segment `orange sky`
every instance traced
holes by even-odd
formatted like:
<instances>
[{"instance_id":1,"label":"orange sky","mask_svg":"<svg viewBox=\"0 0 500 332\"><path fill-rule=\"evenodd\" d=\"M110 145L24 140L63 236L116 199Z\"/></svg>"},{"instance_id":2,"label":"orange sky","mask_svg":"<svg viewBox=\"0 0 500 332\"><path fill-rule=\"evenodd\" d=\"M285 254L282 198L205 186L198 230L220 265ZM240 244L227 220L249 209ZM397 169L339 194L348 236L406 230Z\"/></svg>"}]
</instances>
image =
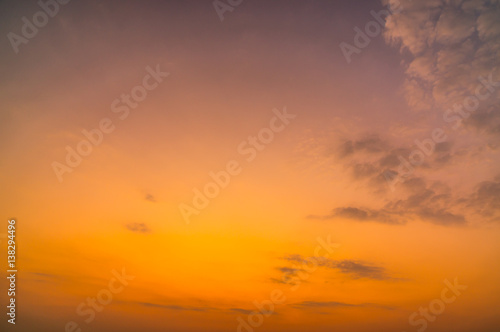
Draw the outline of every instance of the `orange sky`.
<instances>
[{"instance_id":1,"label":"orange sky","mask_svg":"<svg viewBox=\"0 0 500 332\"><path fill-rule=\"evenodd\" d=\"M498 55L500 44L499 1L402 1L402 10L390 13L382 33L373 36L365 47L357 47L354 28L376 21L370 11L388 10L397 1L244 1L219 15L211 1L93 1L67 3L26 43L14 47L6 37L0 52L1 148L0 178L4 235L9 217L17 220L18 301L16 327L1 319L2 331L73 331L72 322L84 331L382 331L491 332L499 328L500 228L499 126ZM23 16L30 18L41 8L35 3L5 2L0 5L2 33L22 34ZM467 287L432 320L417 312L443 300L443 290L456 280ZM109 283L124 271L131 278L100 311L80 304L113 288ZM201 209L192 201L222 170L229 182ZM92 147L76 166L68 165L67 148L77 151ZM8 303L6 278L1 278L2 303ZM347 60L341 44L359 49ZM128 104L124 96L144 93L144 98ZM443 130L445 140L431 142L434 130ZM83 131L94 132L96 144L89 143ZM1 260L6 261L6 239L2 237ZM281 299L268 311L270 298ZM402 166L401 159L413 166L410 172ZM262 302L268 307L252 314ZM488 95L479 101L476 90ZM453 128L460 117L464 123Z\"/></svg>"}]
</instances>

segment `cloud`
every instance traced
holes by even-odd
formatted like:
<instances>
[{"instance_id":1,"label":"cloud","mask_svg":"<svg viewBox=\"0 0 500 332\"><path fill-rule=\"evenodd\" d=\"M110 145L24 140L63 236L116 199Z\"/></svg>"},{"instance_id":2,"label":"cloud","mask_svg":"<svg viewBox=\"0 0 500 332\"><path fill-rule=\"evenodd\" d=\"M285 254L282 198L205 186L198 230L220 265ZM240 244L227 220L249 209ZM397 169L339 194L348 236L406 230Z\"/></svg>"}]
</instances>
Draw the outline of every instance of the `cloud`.
<instances>
[{"instance_id":1,"label":"cloud","mask_svg":"<svg viewBox=\"0 0 500 332\"><path fill-rule=\"evenodd\" d=\"M69 278L54 274L48 273L30 272L31 275L35 276L35 277L34 281L38 282L49 283L59 283L63 281L67 281L70 280Z\"/></svg>"},{"instance_id":2,"label":"cloud","mask_svg":"<svg viewBox=\"0 0 500 332\"><path fill-rule=\"evenodd\" d=\"M358 222L373 222L391 225L403 225L412 220L420 220L443 226L462 226L468 224L468 219L471 215L471 211L463 208L458 203L463 204L461 194L453 194L449 186L434 180L426 180L432 173L447 168L451 170L453 165L457 165L478 153L479 149L468 149L463 145L458 145L452 140L436 143L431 153L425 155L425 159L422 165L414 167L410 174L399 181L394 189L398 190L398 196L389 196L391 179L398 177L402 166L402 160L408 160L413 151L419 151L423 147L429 151L428 140L420 138L413 146L396 146L380 136L372 134L356 139L336 139L341 142L338 147L335 161L344 166L350 173L353 180L363 183L372 195L386 198L380 204L372 206L364 206L356 204L346 204L334 207L328 214L310 214L305 218L321 220L350 220ZM325 158L330 156L327 151Z\"/></svg>"},{"instance_id":3,"label":"cloud","mask_svg":"<svg viewBox=\"0 0 500 332\"><path fill-rule=\"evenodd\" d=\"M467 224L467 220L463 214L452 211L456 204L458 199L451 196L450 192L450 188L442 183L434 182L430 185L422 178L413 178L403 184L403 189L410 194L406 198L393 201L388 204L384 207L393 213L404 215L410 218L415 218L435 224L445 226L457 226Z\"/></svg>"},{"instance_id":4,"label":"cloud","mask_svg":"<svg viewBox=\"0 0 500 332\"><path fill-rule=\"evenodd\" d=\"M142 306L159 308L168 310L185 311L206 312L212 310L214 310L214 308L208 307L198 307L186 306L176 305L166 304L162 304L147 302L138 302L137 304Z\"/></svg>"},{"instance_id":5,"label":"cloud","mask_svg":"<svg viewBox=\"0 0 500 332\"><path fill-rule=\"evenodd\" d=\"M295 282L295 280L300 279L302 283L303 282L306 282L302 276L303 276L305 272L302 268L294 267L288 267L284 266L286 267L277 267L276 269L281 272L281 277L280 279L276 278L270 278L270 281L274 283L281 284L286 284L288 285ZM290 262L293 261L293 257L302 257L299 255L291 255L284 258L284 259Z\"/></svg>"},{"instance_id":6,"label":"cloud","mask_svg":"<svg viewBox=\"0 0 500 332\"><path fill-rule=\"evenodd\" d=\"M361 278L376 280L395 280L396 278L391 277L383 267L368 264L364 262L352 260L334 260L321 257L313 257L305 258L300 255L290 255L285 257L285 260L295 263L306 264L311 264L310 261L314 260L319 267L323 267L335 270L343 274L349 275L353 279L363 279Z\"/></svg>"},{"instance_id":7,"label":"cloud","mask_svg":"<svg viewBox=\"0 0 500 332\"><path fill-rule=\"evenodd\" d=\"M457 6L445 6L441 12L435 26L435 30L436 42L444 45L457 44L462 42L473 34L475 30L476 21L473 13L468 11L463 10Z\"/></svg>"},{"instance_id":8,"label":"cloud","mask_svg":"<svg viewBox=\"0 0 500 332\"><path fill-rule=\"evenodd\" d=\"M467 200L464 200L464 202L468 207L473 209L476 213L486 218L491 221L500 221L500 175L491 181L484 181L478 184L475 189L475 192L470 195Z\"/></svg>"},{"instance_id":9,"label":"cloud","mask_svg":"<svg viewBox=\"0 0 500 332\"><path fill-rule=\"evenodd\" d=\"M276 278L270 278L269 280L274 283L281 284L289 284L289 283L283 280Z\"/></svg>"},{"instance_id":10,"label":"cloud","mask_svg":"<svg viewBox=\"0 0 500 332\"><path fill-rule=\"evenodd\" d=\"M390 179L397 176L403 160L408 160L413 151L421 149L414 143L410 145L403 144L397 145L374 134L370 134L357 139L335 139L340 141L333 155L329 150L325 154L325 158L334 158L333 162L337 162L344 165L349 171L353 180L366 182L376 194L387 193L390 188L388 184ZM467 158L467 152L457 146L451 141L435 143L433 152L426 154L423 164L414 168L416 173L420 170L431 169L438 170L453 164L460 158ZM358 213L358 220L375 219L392 223L398 223L403 222L396 216L391 216L390 211L371 211L367 209L360 211L347 210L332 211L331 219L344 213ZM424 139L420 138L419 141L422 146Z\"/></svg>"},{"instance_id":11,"label":"cloud","mask_svg":"<svg viewBox=\"0 0 500 332\"><path fill-rule=\"evenodd\" d=\"M360 163L355 163L352 167L352 174L355 179L361 179L369 177L375 175L377 172L377 167L371 163L367 163L364 162Z\"/></svg>"},{"instance_id":12,"label":"cloud","mask_svg":"<svg viewBox=\"0 0 500 332\"><path fill-rule=\"evenodd\" d=\"M328 301L323 302L317 301L304 301L292 305L296 308L376 308L388 310L393 310L396 308L394 307L377 304L369 303L354 304L342 302Z\"/></svg>"},{"instance_id":13,"label":"cloud","mask_svg":"<svg viewBox=\"0 0 500 332\"><path fill-rule=\"evenodd\" d=\"M334 302L332 301L326 302L308 301L305 301L295 304L295 307L313 307L311 308L326 307L334 308L341 307L359 307L363 305L359 304L358 305L340 302Z\"/></svg>"},{"instance_id":14,"label":"cloud","mask_svg":"<svg viewBox=\"0 0 500 332\"><path fill-rule=\"evenodd\" d=\"M232 311L244 314L244 315L248 315L252 313L252 310L248 310L239 308L231 308L230 311Z\"/></svg>"},{"instance_id":15,"label":"cloud","mask_svg":"<svg viewBox=\"0 0 500 332\"><path fill-rule=\"evenodd\" d=\"M298 269L286 267L278 267L280 268L276 268L283 273L290 274L294 275L295 274L300 271L303 271L300 269Z\"/></svg>"},{"instance_id":16,"label":"cloud","mask_svg":"<svg viewBox=\"0 0 500 332\"><path fill-rule=\"evenodd\" d=\"M387 17L384 34L387 43L401 51L404 79L402 89L409 106L426 112L412 114L411 118L420 122L409 131L355 136L348 130L349 124L338 127L334 134L319 134L317 141L309 139L315 143L313 160L320 166L327 165L332 169L339 164L349 173L354 185L367 191L372 197L372 204L359 204L358 198L338 204L332 204L330 211L311 214L307 218L322 220L350 220L363 223L372 222L390 225L401 225L417 220L443 226L464 226L476 222L499 220L497 180L489 179L497 157L492 155L500 149L500 55L500 0L431 0L421 1L399 0L382 0L382 4L403 8ZM436 143L433 152L422 146L436 129L441 129L448 135L445 142ZM402 160L408 161L412 153L426 154L423 163L410 169L402 164ZM464 181L456 179L469 165L474 167ZM482 96L488 95L480 100L477 108L471 104L478 90ZM463 120L463 126L456 126L449 116ZM400 180L391 190L389 183L396 178ZM472 181L480 182L471 190ZM407 122L390 126L408 126ZM435 179L441 179L447 183L441 183Z\"/></svg>"},{"instance_id":17,"label":"cloud","mask_svg":"<svg viewBox=\"0 0 500 332\"><path fill-rule=\"evenodd\" d=\"M350 260L344 260L335 263L335 268L339 269L342 273L351 275L354 279L360 278L364 278L378 280L387 280L392 278L387 275L384 268L375 266L368 265L364 263Z\"/></svg>"},{"instance_id":18,"label":"cloud","mask_svg":"<svg viewBox=\"0 0 500 332\"><path fill-rule=\"evenodd\" d=\"M497 5L495 10L484 10L489 8L483 7L480 15L477 20L477 29L480 39L486 41L490 40L494 40L499 37L500 33L500 20L498 19L500 16L500 9Z\"/></svg>"},{"instance_id":19,"label":"cloud","mask_svg":"<svg viewBox=\"0 0 500 332\"><path fill-rule=\"evenodd\" d=\"M388 43L410 53L411 58L405 57L404 65L406 77L403 89L408 105L417 110L435 110L439 114L457 104L461 104L467 97L476 95L476 89L480 84L479 77L485 78L494 73L492 81L498 81L499 74L496 69L500 68L500 12L500 2L487 0L445 1L438 0L416 1L403 0L401 6L403 10L388 17L384 35ZM471 121L470 125L484 127L491 120L498 120L500 95L498 91L490 94L486 100L482 100L477 111L471 112L473 117L478 113L476 121ZM497 121L494 127L485 132L500 139L500 132ZM382 0L382 4L396 4L400 0ZM492 105L494 110L486 111Z\"/></svg>"},{"instance_id":20,"label":"cloud","mask_svg":"<svg viewBox=\"0 0 500 332\"><path fill-rule=\"evenodd\" d=\"M361 222L374 222L391 225L401 225L405 224L410 220L420 220L443 226L460 226L468 224L464 212L457 207L461 199L452 196L450 188L445 184L438 182L433 182L429 183L422 177L411 177L401 184L399 198L391 200L383 206L379 208L373 208L354 206L346 206L334 208L329 214L323 215L308 215L308 219L331 220L346 219ZM447 153L451 147L448 145L439 146L440 153Z\"/></svg>"},{"instance_id":21,"label":"cloud","mask_svg":"<svg viewBox=\"0 0 500 332\"><path fill-rule=\"evenodd\" d=\"M472 114L470 116L465 123L465 125L474 129L479 133L486 133L491 135L500 136L500 108L494 107L490 107L486 109L479 110Z\"/></svg>"},{"instance_id":22,"label":"cloud","mask_svg":"<svg viewBox=\"0 0 500 332\"><path fill-rule=\"evenodd\" d=\"M257 309L251 310L244 309L238 308L230 308L229 310L233 312L242 313L242 314L247 315L252 314L252 312L257 312ZM266 315L276 315L276 312L273 311L263 310L261 312Z\"/></svg>"},{"instance_id":23,"label":"cloud","mask_svg":"<svg viewBox=\"0 0 500 332\"><path fill-rule=\"evenodd\" d=\"M446 226L455 225L465 225L467 222L464 215L456 214L443 210L435 210L423 208L418 211L417 214L421 219L429 221L434 224Z\"/></svg>"},{"instance_id":24,"label":"cloud","mask_svg":"<svg viewBox=\"0 0 500 332\"><path fill-rule=\"evenodd\" d=\"M130 223L125 225L125 227L129 230L133 232L140 233L150 233L151 231L151 230L145 223L141 223L135 222L134 223Z\"/></svg>"},{"instance_id":25,"label":"cloud","mask_svg":"<svg viewBox=\"0 0 500 332\"><path fill-rule=\"evenodd\" d=\"M223 311L231 313L238 313L248 315L257 310L256 309L252 310L245 309L236 307L227 309L207 306L194 306L184 305L170 304L166 304L151 302L134 302L133 304L145 307L157 308L162 309L174 311L186 311L204 313L214 311ZM262 312L269 315L276 313L269 311Z\"/></svg>"},{"instance_id":26,"label":"cloud","mask_svg":"<svg viewBox=\"0 0 500 332\"><path fill-rule=\"evenodd\" d=\"M156 200L154 196L150 194L146 194L145 197L146 200L150 202L154 202L152 203L156 202Z\"/></svg>"},{"instance_id":27,"label":"cloud","mask_svg":"<svg viewBox=\"0 0 500 332\"><path fill-rule=\"evenodd\" d=\"M373 221L390 224L402 224L406 223L406 220L397 216L397 215L385 210L377 210L364 208L350 207L340 207L334 209L330 214L321 216L310 215L308 218L313 219L321 219L325 220L332 219L340 219L344 218L359 221Z\"/></svg>"},{"instance_id":28,"label":"cloud","mask_svg":"<svg viewBox=\"0 0 500 332\"><path fill-rule=\"evenodd\" d=\"M378 195L388 192L390 179L397 176L403 160L408 160L409 156L418 148L415 144L409 145L402 144L396 145L374 134L370 134L357 139L343 139L333 138L341 141L333 155L329 150L325 154L325 158L333 158L332 162L341 163L350 173L353 180L363 181ZM426 155L423 165L415 167L416 171L433 168L437 170L452 164L459 158L465 158L466 154L451 142L436 143L433 153ZM344 214L356 214L359 221L371 219L391 223L402 223L401 218L394 216L388 211L376 211L368 209L361 209L357 211L346 207L332 212L327 218L333 219Z\"/></svg>"},{"instance_id":29,"label":"cloud","mask_svg":"<svg viewBox=\"0 0 500 332\"><path fill-rule=\"evenodd\" d=\"M382 140L376 135L368 135L368 136L361 138L358 140L348 140L341 144L338 150L338 154L340 158L346 157L358 152L377 153L384 151L386 148L386 143Z\"/></svg>"},{"instance_id":30,"label":"cloud","mask_svg":"<svg viewBox=\"0 0 500 332\"><path fill-rule=\"evenodd\" d=\"M42 273L35 272L31 272L31 274L44 277L49 278L59 279L62 277L54 274Z\"/></svg>"},{"instance_id":31,"label":"cloud","mask_svg":"<svg viewBox=\"0 0 500 332\"><path fill-rule=\"evenodd\" d=\"M431 107L433 102L431 92L424 88L421 82L414 78L406 78L403 84L403 91L406 101L410 107L416 110L427 110Z\"/></svg>"}]
</instances>

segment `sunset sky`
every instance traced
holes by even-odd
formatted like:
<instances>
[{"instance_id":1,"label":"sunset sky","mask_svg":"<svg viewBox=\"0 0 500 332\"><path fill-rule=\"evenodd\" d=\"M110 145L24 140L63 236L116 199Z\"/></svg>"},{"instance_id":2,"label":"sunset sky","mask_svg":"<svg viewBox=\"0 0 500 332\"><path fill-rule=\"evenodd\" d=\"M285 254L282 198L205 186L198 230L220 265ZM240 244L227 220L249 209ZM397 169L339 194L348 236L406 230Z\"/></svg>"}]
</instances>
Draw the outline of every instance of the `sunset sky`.
<instances>
[{"instance_id":1,"label":"sunset sky","mask_svg":"<svg viewBox=\"0 0 500 332\"><path fill-rule=\"evenodd\" d=\"M0 102L1 266L1 331L192 332L365 331L498 332L500 319L500 0L343 0L99 1L4 1L0 2ZM17 279L15 326L7 322L7 220L16 219ZM107 304L91 310L86 300L107 294L120 282L116 275L129 276ZM445 292L454 300L442 300Z\"/></svg>"}]
</instances>

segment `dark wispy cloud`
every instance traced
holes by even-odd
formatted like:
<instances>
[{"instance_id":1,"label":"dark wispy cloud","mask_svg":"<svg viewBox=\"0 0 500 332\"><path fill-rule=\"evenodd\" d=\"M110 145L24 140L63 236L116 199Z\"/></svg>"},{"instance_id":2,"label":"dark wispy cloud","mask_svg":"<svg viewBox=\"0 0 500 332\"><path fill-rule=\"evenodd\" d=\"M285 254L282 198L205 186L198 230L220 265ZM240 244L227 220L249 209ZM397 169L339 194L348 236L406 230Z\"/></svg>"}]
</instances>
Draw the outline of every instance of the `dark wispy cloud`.
<instances>
[{"instance_id":1,"label":"dark wispy cloud","mask_svg":"<svg viewBox=\"0 0 500 332\"><path fill-rule=\"evenodd\" d=\"M281 284L295 284L299 279L301 283L303 282L307 282L304 277L307 273L301 268L297 267L290 267L284 266L286 267L278 267L275 269L281 272L281 278L270 278L270 282ZM299 255L291 255L284 258L290 262L292 261L291 257L302 257Z\"/></svg>"},{"instance_id":2,"label":"dark wispy cloud","mask_svg":"<svg viewBox=\"0 0 500 332\"><path fill-rule=\"evenodd\" d=\"M436 143L422 165L413 167L413 170L402 169L402 159L407 158L413 150L409 147L397 147L375 135L368 135L363 138L345 141L339 144L334 156L351 173L353 180L363 182L371 193L380 196L390 194L391 186L398 191L398 197L387 199L385 205L373 207L354 205L335 206L328 214L311 214L306 217L310 219L329 220L346 219L361 222L374 222L392 225L404 225L410 220L418 219L440 225L464 225L468 223L465 212L457 209L456 204L459 197L453 197L448 187L435 181L428 181L423 174L419 176L419 170L438 170L468 156L464 149L456 147L452 141ZM409 173L403 177L403 171Z\"/></svg>"},{"instance_id":3,"label":"dark wispy cloud","mask_svg":"<svg viewBox=\"0 0 500 332\"><path fill-rule=\"evenodd\" d=\"M160 301L158 302L123 302L123 303L141 306L144 307L155 308L173 311L200 312L198 313L217 312L235 313L247 315L259 310L255 309L245 309L237 307L229 308L218 307L210 306L195 306L174 304L160 303L164 301ZM264 311L264 314L275 314L274 312Z\"/></svg>"},{"instance_id":4,"label":"dark wispy cloud","mask_svg":"<svg viewBox=\"0 0 500 332\"><path fill-rule=\"evenodd\" d=\"M248 315L254 312L257 312L258 310L256 308L251 310L239 308L230 308L229 310L230 312L239 313L246 315ZM273 311L262 310L261 312L266 315L276 315L276 313L277 312Z\"/></svg>"},{"instance_id":5,"label":"dark wispy cloud","mask_svg":"<svg viewBox=\"0 0 500 332\"><path fill-rule=\"evenodd\" d=\"M152 203L156 202L156 198L151 194L146 194L145 197L146 200L150 202L154 202Z\"/></svg>"},{"instance_id":6,"label":"dark wispy cloud","mask_svg":"<svg viewBox=\"0 0 500 332\"><path fill-rule=\"evenodd\" d=\"M449 188L443 184L435 182L430 185L422 178L413 177L403 183L401 187L403 198L392 200L379 209L354 206L339 207L332 210L329 214L323 215L311 215L307 217L310 219L319 219L323 220L346 219L361 222L375 222L393 225L400 225L404 224L409 220L418 219L439 225L448 226L467 225L467 219L463 213L452 211L459 200L451 196Z\"/></svg>"},{"instance_id":7,"label":"dark wispy cloud","mask_svg":"<svg viewBox=\"0 0 500 332\"><path fill-rule=\"evenodd\" d=\"M151 229L145 223L133 222L135 223L130 223L125 225L125 227L129 230L133 232L140 233L150 233L151 231Z\"/></svg>"},{"instance_id":8,"label":"dark wispy cloud","mask_svg":"<svg viewBox=\"0 0 500 332\"><path fill-rule=\"evenodd\" d=\"M232 308L228 310L239 313L246 315L252 314L251 313L255 310L250 310L238 308Z\"/></svg>"},{"instance_id":9,"label":"dark wispy cloud","mask_svg":"<svg viewBox=\"0 0 500 332\"><path fill-rule=\"evenodd\" d=\"M322 301L304 301L292 305L293 307L298 308L304 308L308 309L315 308L313 309L322 308L374 308L388 310L392 310L396 309L395 307L382 305L378 304L368 303L354 304L342 302L330 301L320 302Z\"/></svg>"},{"instance_id":10,"label":"dark wispy cloud","mask_svg":"<svg viewBox=\"0 0 500 332\"><path fill-rule=\"evenodd\" d=\"M395 213L407 216L409 218L417 218L435 224L446 226L455 226L468 224L465 215L460 212L451 211L455 205L456 207L457 199L452 196L450 188L444 184L437 182L433 182L430 186L424 178L412 178L402 184L402 189L409 193L405 198L393 201L387 204L385 208Z\"/></svg>"},{"instance_id":11,"label":"dark wispy cloud","mask_svg":"<svg viewBox=\"0 0 500 332\"><path fill-rule=\"evenodd\" d=\"M415 151L421 149L415 144L395 144L374 134L370 134L357 139L346 140L339 138L334 138L339 141L333 144L335 148L327 150L324 157L341 164L348 170L353 180L363 182L374 192L378 194L389 193L391 180L397 177L403 182L409 178L405 173L417 174L422 170L439 170L458 162L460 158L465 159L473 152L457 146L452 141L434 142L432 147L424 146L430 151L418 152L425 155L423 162L417 166L410 164L409 157ZM404 166L404 159L409 166Z\"/></svg>"},{"instance_id":12,"label":"dark wispy cloud","mask_svg":"<svg viewBox=\"0 0 500 332\"><path fill-rule=\"evenodd\" d=\"M109 281L105 278L79 274L75 275L70 275L60 274L45 272L27 272L27 279L37 282L46 283L52 283L60 285L63 284L73 284L77 283L83 285L104 285Z\"/></svg>"},{"instance_id":13,"label":"dark wispy cloud","mask_svg":"<svg viewBox=\"0 0 500 332\"><path fill-rule=\"evenodd\" d=\"M320 219L325 220L334 219L345 218L358 221L373 221L390 224L402 224L406 223L406 219L405 219L400 216L389 211L383 209L379 210L370 209L366 208L350 207L340 207L332 210L330 214L324 215L310 215L306 218L313 219Z\"/></svg>"},{"instance_id":14,"label":"dark wispy cloud","mask_svg":"<svg viewBox=\"0 0 500 332\"><path fill-rule=\"evenodd\" d=\"M287 279L283 280L284 278L280 279L276 278L270 278L269 280L274 283L280 284L284 284L287 285L291 283L286 281L286 280Z\"/></svg>"},{"instance_id":15,"label":"dark wispy cloud","mask_svg":"<svg viewBox=\"0 0 500 332\"><path fill-rule=\"evenodd\" d=\"M366 263L349 260L341 260L343 261L334 262L333 268L337 269L341 272L345 274L349 274L353 278L365 278L379 280L385 280L392 279L386 272L384 268L376 266L367 265Z\"/></svg>"},{"instance_id":16,"label":"dark wispy cloud","mask_svg":"<svg viewBox=\"0 0 500 332\"><path fill-rule=\"evenodd\" d=\"M298 272L303 270L300 269L293 268L287 267L278 267L277 269L283 273L292 274L296 274Z\"/></svg>"},{"instance_id":17,"label":"dark wispy cloud","mask_svg":"<svg viewBox=\"0 0 500 332\"><path fill-rule=\"evenodd\" d=\"M30 274L43 277L50 278L60 279L62 277L54 274L45 273L31 272Z\"/></svg>"},{"instance_id":18,"label":"dark wispy cloud","mask_svg":"<svg viewBox=\"0 0 500 332\"><path fill-rule=\"evenodd\" d=\"M69 280L69 278L54 274L48 273L31 272L30 275L34 276L33 280L37 282L48 283L60 283L61 281L65 281Z\"/></svg>"},{"instance_id":19,"label":"dark wispy cloud","mask_svg":"<svg viewBox=\"0 0 500 332\"><path fill-rule=\"evenodd\" d=\"M215 310L215 308L209 307L201 307L187 306L168 304L163 304L147 302L138 302L137 304L142 306L159 308L168 310L183 311L208 312L207 311Z\"/></svg>"},{"instance_id":20,"label":"dark wispy cloud","mask_svg":"<svg viewBox=\"0 0 500 332\"><path fill-rule=\"evenodd\" d=\"M360 261L352 260L334 260L321 257L316 257L306 258L300 255L290 255L283 258L286 260L293 263L307 264L313 258L318 266L336 270L341 273L347 275L352 279L363 279L361 278L376 280L394 280L398 279L389 275L385 268ZM291 268L291 270L298 270L295 268Z\"/></svg>"}]
</instances>

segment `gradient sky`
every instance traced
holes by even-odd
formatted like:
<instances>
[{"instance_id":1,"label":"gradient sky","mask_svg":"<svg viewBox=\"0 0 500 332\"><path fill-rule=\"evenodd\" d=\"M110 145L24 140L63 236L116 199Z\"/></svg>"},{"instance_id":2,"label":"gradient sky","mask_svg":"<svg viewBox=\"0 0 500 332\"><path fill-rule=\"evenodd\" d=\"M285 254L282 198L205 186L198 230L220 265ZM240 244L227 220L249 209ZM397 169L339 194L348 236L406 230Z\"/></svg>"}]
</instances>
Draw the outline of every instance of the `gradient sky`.
<instances>
[{"instance_id":1,"label":"gradient sky","mask_svg":"<svg viewBox=\"0 0 500 332\"><path fill-rule=\"evenodd\" d=\"M418 331L408 322L412 313L440 298L445 279L468 286L426 329L437 332L494 332L500 325L500 155L500 83L485 87L479 78L500 82L500 0L440 0L400 1L400 11L390 14L384 28L346 62L341 43L355 45L355 29L375 20L369 12L385 10L399 1L280 1L244 0L220 19L211 1L69 1L16 53L7 37L10 32L20 35L24 16L31 19L40 8L35 1L0 1L0 101L0 168L2 235L10 217L17 219L18 303L15 328L1 319L2 331L64 331L68 321L76 321L84 331L238 331L238 317L246 320L256 302L268 300L273 290L281 290L287 299L254 331ZM230 160L237 160L242 170L202 211L185 222L178 205L192 203L195 188L202 190L211 179L208 173L222 171ZM97 128L103 118L110 118L115 128L60 182L53 169L53 162L65 163L67 145L74 148L85 138L81 131ZM115 269L136 276L89 325L75 312L78 305L107 287ZM148 66L170 73L123 121L112 110L112 102L142 83ZM276 111L284 110L297 116L249 163L237 146L268 126ZM283 281L283 275L298 277L305 274L300 264L315 254L319 237L340 245L297 288ZM420 142L428 142L436 129L446 135L411 173L404 174L400 159L410 160ZM471 101L477 90L490 93L471 111L456 109ZM0 283L2 304L7 302L5 277ZM6 262L5 237L0 258Z\"/></svg>"}]
</instances>

